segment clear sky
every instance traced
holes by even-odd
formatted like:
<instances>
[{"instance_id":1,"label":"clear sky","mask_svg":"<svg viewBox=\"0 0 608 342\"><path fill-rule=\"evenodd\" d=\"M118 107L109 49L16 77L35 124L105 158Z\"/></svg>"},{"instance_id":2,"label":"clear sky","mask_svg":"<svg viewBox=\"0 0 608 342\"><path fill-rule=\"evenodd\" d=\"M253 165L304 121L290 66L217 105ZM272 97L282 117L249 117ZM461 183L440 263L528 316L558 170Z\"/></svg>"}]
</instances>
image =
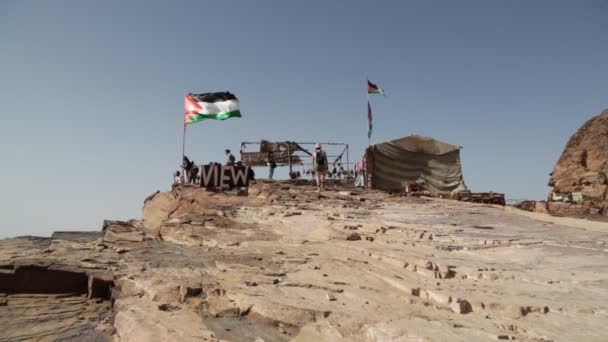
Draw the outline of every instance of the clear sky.
<instances>
[{"instance_id":1,"label":"clear sky","mask_svg":"<svg viewBox=\"0 0 608 342\"><path fill-rule=\"evenodd\" d=\"M241 140L341 141L351 144L351 156L360 157L367 142L365 77L385 88L388 97L373 97L375 143L416 133L464 146L461 152L465 182L474 191L504 191L508 198L546 198L548 176L571 134L586 120L608 107L608 1L107 1L4 1L0 3L0 237L30 234L47 235L54 230L100 230L103 219L140 218L144 198L158 189L167 191L181 158L184 93L232 90L240 99L243 118L224 121L205 121L188 127L187 154L198 162L222 161L224 148L238 149Z\"/></svg>"}]
</instances>

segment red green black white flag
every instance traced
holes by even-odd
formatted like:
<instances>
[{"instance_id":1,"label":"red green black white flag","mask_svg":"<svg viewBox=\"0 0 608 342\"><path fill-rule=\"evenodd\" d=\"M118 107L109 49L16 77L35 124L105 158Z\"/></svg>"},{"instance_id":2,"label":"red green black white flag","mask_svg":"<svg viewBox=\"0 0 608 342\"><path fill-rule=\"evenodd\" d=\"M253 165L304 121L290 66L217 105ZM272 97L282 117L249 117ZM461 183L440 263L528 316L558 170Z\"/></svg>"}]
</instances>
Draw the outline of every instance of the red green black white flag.
<instances>
[{"instance_id":1,"label":"red green black white flag","mask_svg":"<svg viewBox=\"0 0 608 342\"><path fill-rule=\"evenodd\" d=\"M234 94L227 92L218 92L214 93L192 94L185 95L185 113L184 124L186 125L207 119L224 120L234 117L241 117L239 101Z\"/></svg>"},{"instance_id":2,"label":"red green black white flag","mask_svg":"<svg viewBox=\"0 0 608 342\"><path fill-rule=\"evenodd\" d=\"M368 94L375 94L384 96L384 90L368 80L367 81L367 85L368 91L367 89Z\"/></svg>"}]
</instances>

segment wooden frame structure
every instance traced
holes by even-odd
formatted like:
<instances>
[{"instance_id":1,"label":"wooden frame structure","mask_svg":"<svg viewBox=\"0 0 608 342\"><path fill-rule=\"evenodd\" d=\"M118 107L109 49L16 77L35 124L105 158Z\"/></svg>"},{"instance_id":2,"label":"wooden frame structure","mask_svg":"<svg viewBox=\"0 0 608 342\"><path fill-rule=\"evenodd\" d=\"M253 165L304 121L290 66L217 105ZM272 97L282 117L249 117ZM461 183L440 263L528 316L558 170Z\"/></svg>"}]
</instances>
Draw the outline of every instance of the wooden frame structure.
<instances>
[{"instance_id":1,"label":"wooden frame structure","mask_svg":"<svg viewBox=\"0 0 608 342\"><path fill-rule=\"evenodd\" d=\"M240 150L241 160L244 165L253 166L266 166L266 161L268 152L272 151L274 156L275 163L279 166L288 166L290 174L293 170L293 165L311 165L312 163L303 161L313 155L311 151L317 143L309 142L292 142L288 141L278 142L271 142L263 140L256 142L242 142ZM339 163L346 165L346 170L350 175L349 145L345 143L325 142L320 142L321 146L341 147L339 154L330 154L326 151L329 163L335 165ZM251 152L246 150L249 145L259 146L256 150ZM346 162L341 162L345 156ZM268 146L271 146L269 150Z\"/></svg>"}]
</instances>

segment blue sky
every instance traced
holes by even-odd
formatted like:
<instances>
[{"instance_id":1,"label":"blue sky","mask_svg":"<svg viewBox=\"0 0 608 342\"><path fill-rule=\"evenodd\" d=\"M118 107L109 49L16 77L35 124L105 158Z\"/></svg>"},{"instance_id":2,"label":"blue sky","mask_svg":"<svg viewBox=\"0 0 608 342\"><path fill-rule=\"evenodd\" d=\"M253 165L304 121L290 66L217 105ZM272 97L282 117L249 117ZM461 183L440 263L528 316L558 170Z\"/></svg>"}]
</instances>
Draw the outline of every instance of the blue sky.
<instances>
[{"instance_id":1,"label":"blue sky","mask_svg":"<svg viewBox=\"0 0 608 342\"><path fill-rule=\"evenodd\" d=\"M237 150L241 140L341 141L351 144L351 156L360 156L367 144L365 77L387 90L387 98L373 98L375 132L373 143L418 133L463 146L462 158L465 181L473 191L501 191L509 198L545 198L549 174L571 134L588 119L608 107L608 1L168 1L57 1L1 1L0 11L0 237L29 234L47 235L54 230L100 229L103 219L140 218L144 198L154 190L170 188L171 175L180 161L184 93L231 90L240 98L243 118L221 122L207 121L188 127L187 154L197 161L222 160L224 147Z\"/></svg>"}]
</instances>

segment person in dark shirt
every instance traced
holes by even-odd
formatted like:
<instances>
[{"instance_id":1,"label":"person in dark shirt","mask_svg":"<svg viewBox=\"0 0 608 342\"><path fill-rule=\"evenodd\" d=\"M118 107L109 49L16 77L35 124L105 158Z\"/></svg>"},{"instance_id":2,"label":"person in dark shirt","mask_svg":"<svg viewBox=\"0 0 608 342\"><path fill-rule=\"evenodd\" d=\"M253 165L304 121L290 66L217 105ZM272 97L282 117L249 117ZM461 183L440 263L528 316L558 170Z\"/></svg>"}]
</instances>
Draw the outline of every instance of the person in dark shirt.
<instances>
[{"instance_id":1,"label":"person in dark shirt","mask_svg":"<svg viewBox=\"0 0 608 342\"><path fill-rule=\"evenodd\" d=\"M277 166L275 161L273 152L271 151L269 151L267 157L267 165L269 169L269 175L268 177L271 181L273 179L274 171L275 170Z\"/></svg>"},{"instance_id":2,"label":"person in dark shirt","mask_svg":"<svg viewBox=\"0 0 608 342\"><path fill-rule=\"evenodd\" d=\"M193 184L197 184L198 183L197 180L199 169L195 162L193 160L192 162L192 166L189 173L189 183Z\"/></svg>"},{"instance_id":3,"label":"person in dark shirt","mask_svg":"<svg viewBox=\"0 0 608 342\"><path fill-rule=\"evenodd\" d=\"M236 160L234 156L228 148L227 150L226 148L225 153L227 157L226 165L232 166L233 165L234 165Z\"/></svg>"},{"instance_id":4,"label":"person in dark shirt","mask_svg":"<svg viewBox=\"0 0 608 342\"><path fill-rule=\"evenodd\" d=\"M190 161L187 156L184 156L183 158L182 169L183 167L185 177L187 181L190 181L190 176L191 170L193 167L193 162Z\"/></svg>"},{"instance_id":5,"label":"person in dark shirt","mask_svg":"<svg viewBox=\"0 0 608 342\"><path fill-rule=\"evenodd\" d=\"M252 167L249 167L248 170L248 179L251 183L251 181L255 181L255 173Z\"/></svg>"}]
</instances>

